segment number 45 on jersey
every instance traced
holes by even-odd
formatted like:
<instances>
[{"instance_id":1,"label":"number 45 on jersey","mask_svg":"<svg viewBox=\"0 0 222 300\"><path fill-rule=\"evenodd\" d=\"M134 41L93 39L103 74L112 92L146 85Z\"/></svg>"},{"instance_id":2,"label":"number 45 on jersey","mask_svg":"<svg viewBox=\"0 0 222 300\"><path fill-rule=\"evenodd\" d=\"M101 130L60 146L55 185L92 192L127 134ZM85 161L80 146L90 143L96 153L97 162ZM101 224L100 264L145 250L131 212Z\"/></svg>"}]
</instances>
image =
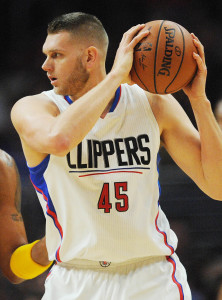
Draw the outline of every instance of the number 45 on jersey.
<instances>
[{"instance_id":1,"label":"number 45 on jersey","mask_svg":"<svg viewBox=\"0 0 222 300\"><path fill-rule=\"evenodd\" d=\"M110 209L111 210L113 205L110 201L110 188L114 188L116 202L115 203L115 209L119 212L123 212L127 211L129 207L127 194L122 193L128 191L127 182L115 182L114 184L106 183L103 184L103 187L99 198L98 205L98 209L103 209L105 214L106 213L110 213Z\"/></svg>"}]
</instances>

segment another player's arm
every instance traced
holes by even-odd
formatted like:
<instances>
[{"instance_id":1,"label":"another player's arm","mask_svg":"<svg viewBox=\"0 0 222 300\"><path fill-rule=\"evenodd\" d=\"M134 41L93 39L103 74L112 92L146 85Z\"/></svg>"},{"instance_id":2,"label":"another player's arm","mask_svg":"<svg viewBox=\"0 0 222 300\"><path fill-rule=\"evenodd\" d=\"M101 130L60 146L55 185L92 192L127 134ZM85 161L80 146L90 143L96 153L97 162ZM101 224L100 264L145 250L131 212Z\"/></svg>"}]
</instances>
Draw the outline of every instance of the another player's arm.
<instances>
[{"instance_id":1,"label":"another player's arm","mask_svg":"<svg viewBox=\"0 0 222 300\"><path fill-rule=\"evenodd\" d=\"M23 143L23 147L27 145L37 153L45 153L63 156L69 152L73 147L77 146L91 129L99 118L109 103L118 87L129 75L130 70L132 66L133 54L133 50L136 44L149 33L147 31L138 33L145 25L139 25L132 28L124 35L117 53L113 68L109 74L96 86L68 107L69 108L61 114L58 113L52 103L47 103L42 95L25 98L17 102L13 108L11 113L12 121Z\"/></svg>"},{"instance_id":2,"label":"another player's arm","mask_svg":"<svg viewBox=\"0 0 222 300\"><path fill-rule=\"evenodd\" d=\"M27 243L27 239L24 225L21 213L21 200L20 179L14 162L12 158L7 154L0 149L0 267L4 275L11 281L15 283L21 282L22 280L16 277L12 272L10 268L10 262L11 256L15 249L20 246Z\"/></svg>"},{"instance_id":3,"label":"another player's arm","mask_svg":"<svg viewBox=\"0 0 222 300\"><path fill-rule=\"evenodd\" d=\"M207 74L203 47L197 38L193 35L195 46L197 47L199 55L194 55L198 65L198 71L194 79L184 90L188 96L191 103L198 127L198 131L196 130L179 104L171 95L165 96L157 96L159 105L160 117L159 117L162 130L161 138L166 149L175 161L197 184L206 194L215 199L222 200L222 186L221 182L222 174L222 133L217 123L211 108L211 105L205 94L205 86Z\"/></svg>"},{"instance_id":4,"label":"another player's arm","mask_svg":"<svg viewBox=\"0 0 222 300\"><path fill-rule=\"evenodd\" d=\"M28 243L21 213L21 192L20 177L15 163L11 156L0 149L0 268L5 276L13 283L21 283L24 279L20 278L13 273L10 266L10 262L13 252L20 247ZM49 264L47 252L44 239L37 243L36 243L32 249L31 256L34 261L42 266L45 266Z\"/></svg>"}]
</instances>

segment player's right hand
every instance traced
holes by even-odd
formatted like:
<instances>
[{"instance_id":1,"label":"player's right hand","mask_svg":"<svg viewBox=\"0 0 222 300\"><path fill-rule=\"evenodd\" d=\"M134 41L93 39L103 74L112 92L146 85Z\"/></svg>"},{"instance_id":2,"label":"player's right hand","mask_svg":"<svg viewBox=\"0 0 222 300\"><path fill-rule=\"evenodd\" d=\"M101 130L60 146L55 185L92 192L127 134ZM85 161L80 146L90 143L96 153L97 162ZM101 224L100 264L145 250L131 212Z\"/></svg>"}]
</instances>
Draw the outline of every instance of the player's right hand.
<instances>
[{"instance_id":1,"label":"player's right hand","mask_svg":"<svg viewBox=\"0 0 222 300\"><path fill-rule=\"evenodd\" d=\"M131 70L133 62L133 54L135 46L145 37L148 36L149 32L148 30L143 30L145 26L145 24L140 24L135 26L134 26L124 33L121 41L119 45L111 72L116 74L116 75L121 77L122 83L127 82L131 82L130 74L129 74Z\"/></svg>"},{"instance_id":2,"label":"player's right hand","mask_svg":"<svg viewBox=\"0 0 222 300\"><path fill-rule=\"evenodd\" d=\"M192 33L193 42L196 48L198 53L193 52L193 56L197 63L197 67L198 67L197 71L194 77L190 83L186 86L183 89L183 90L192 102L194 105L195 101L197 104L201 99L205 99L207 98L205 89L206 89L207 68L205 58L204 47L198 38Z\"/></svg>"}]
</instances>

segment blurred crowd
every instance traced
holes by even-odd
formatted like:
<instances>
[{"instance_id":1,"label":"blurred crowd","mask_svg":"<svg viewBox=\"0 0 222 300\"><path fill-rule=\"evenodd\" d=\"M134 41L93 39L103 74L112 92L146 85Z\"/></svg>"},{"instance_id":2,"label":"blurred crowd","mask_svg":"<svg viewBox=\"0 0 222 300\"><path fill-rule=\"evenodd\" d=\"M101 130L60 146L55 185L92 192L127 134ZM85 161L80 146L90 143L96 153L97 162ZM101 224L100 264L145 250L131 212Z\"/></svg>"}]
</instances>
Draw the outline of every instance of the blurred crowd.
<instances>
[{"instance_id":1,"label":"blurred crowd","mask_svg":"<svg viewBox=\"0 0 222 300\"><path fill-rule=\"evenodd\" d=\"M95 2L66 0L62 1L56 0L9 0L11 1L1 0L1 39L2 43L0 49L1 60L0 101L0 147L12 155L15 159L21 175L23 192L22 211L29 241L41 238L44 234L44 218L35 193L30 183L28 172L22 151L19 139L10 121L10 111L13 105L18 99L27 95L35 94L51 88L47 78L41 68L44 58L42 51L42 46L46 36L46 30L48 22L57 15L74 11L82 11L96 15L102 22L108 33L110 40L107 63L107 72L111 68L122 34L133 25L159 19L167 19L178 23L197 35L205 47L206 60L208 69L206 92L222 128L222 39L220 38L222 26L222 10L219 2L213 1L188 0L184 1L170 0L163 0L99 1ZM222 204L205 196L177 166L173 163L168 154L162 151L162 160L160 164L160 182L162 186L161 205L178 237L179 241L177 253L187 270L189 282L192 290L193 300L222 300ZM17 286L11 285L0 273L0 300L39 300L44 292L44 282L46 274ZM174 95L181 104L195 125L195 121L188 100L181 90Z\"/></svg>"}]
</instances>

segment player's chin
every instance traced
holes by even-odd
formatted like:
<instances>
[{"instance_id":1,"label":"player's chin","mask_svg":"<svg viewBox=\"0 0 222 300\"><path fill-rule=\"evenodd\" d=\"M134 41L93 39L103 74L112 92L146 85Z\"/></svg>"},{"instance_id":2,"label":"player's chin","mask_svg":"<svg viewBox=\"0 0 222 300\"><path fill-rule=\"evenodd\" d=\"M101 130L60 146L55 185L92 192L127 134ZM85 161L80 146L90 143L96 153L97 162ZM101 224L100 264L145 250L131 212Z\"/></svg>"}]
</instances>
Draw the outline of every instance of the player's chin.
<instances>
[{"instance_id":1,"label":"player's chin","mask_svg":"<svg viewBox=\"0 0 222 300\"><path fill-rule=\"evenodd\" d=\"M64 88L63 90L62 88L57 86L57 88L55 85L53 89L56 94L61 95L66 95L65 90L64 92Z\"/></svg>"}]
</instances>

